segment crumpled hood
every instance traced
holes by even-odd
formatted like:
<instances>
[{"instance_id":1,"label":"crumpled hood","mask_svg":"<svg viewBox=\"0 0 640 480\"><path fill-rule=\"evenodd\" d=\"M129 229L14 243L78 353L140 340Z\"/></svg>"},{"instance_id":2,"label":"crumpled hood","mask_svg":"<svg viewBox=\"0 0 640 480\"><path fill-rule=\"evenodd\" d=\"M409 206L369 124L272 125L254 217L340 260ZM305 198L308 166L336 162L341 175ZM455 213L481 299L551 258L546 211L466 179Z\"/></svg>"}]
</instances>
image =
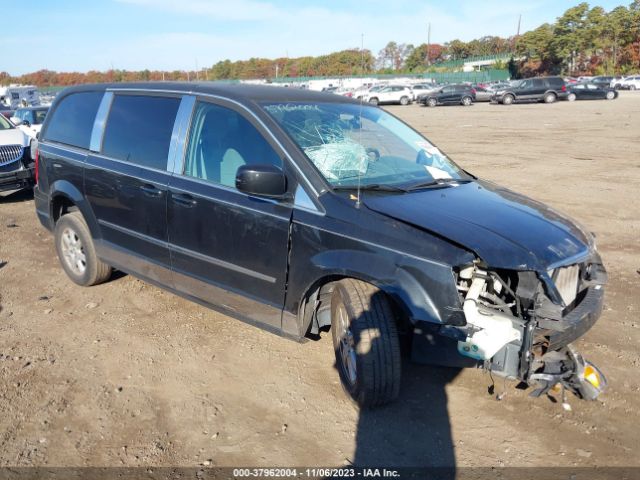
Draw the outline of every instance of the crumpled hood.
<instances>
[{"instance_id":1,"label":"crumpled hood","mask_svg":"<svg viewBox=\"0 0 640 480\"><path fill-rule=\"evenodd\" d=\"M550 265L565 261L571 257L589 253L591 236L570 220L544 205L511 191L482 180L456 186L426 189L406 194L390 195L366 195L363 203L372 210L439 235L471 250L493 268L546 271Z\"/></svg>"},{"instance_id":2,"label":"crumpled hood","mask_svg":"<svg viewBox=\"0 0 640 480\"><path fill-rule=\"evenodd\" d=\"M28 145L25 135L21 130L16 128L14 129L0 130L0 145L20 145L24 147Z\"/></svg>"}]
</instances>

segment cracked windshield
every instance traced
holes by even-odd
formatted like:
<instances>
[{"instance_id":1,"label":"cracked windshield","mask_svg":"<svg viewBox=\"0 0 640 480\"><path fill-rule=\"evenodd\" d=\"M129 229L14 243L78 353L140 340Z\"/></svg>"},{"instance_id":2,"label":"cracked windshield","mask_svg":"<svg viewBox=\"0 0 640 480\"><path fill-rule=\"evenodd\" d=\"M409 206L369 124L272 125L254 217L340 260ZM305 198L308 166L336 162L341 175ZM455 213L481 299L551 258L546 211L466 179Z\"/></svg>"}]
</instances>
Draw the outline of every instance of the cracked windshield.
<instances>
[{"instance_id":1,"label":"cracked windshield","mask_svg":"<svg viewBox=\"0 0 640 480\"><path fill-rule=\"evenodd\" d=\"M440 150L410 128L391 115L376 107L353 104L309 103L264 104L265 110L280 124L333 187L346 187L358 185L358 176L364 189L368 185L383 185L405 187L448 179L461 179L467 175L450 161Z\"/></svg>"}]
</instances>

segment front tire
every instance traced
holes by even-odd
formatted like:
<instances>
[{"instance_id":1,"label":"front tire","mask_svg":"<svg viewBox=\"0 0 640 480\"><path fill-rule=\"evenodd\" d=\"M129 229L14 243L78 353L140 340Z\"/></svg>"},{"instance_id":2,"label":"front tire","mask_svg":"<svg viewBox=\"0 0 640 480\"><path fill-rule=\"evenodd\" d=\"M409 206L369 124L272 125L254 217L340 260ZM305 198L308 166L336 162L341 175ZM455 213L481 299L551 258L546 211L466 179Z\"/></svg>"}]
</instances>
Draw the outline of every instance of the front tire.
<instances>
[{"instance_id":1,"label":"front tire","mask_svg":"<svg viewBox=\"0 0 640 480\"><path fill-rule=\"evenodd\" d=\"M75 211L62 216L55 225L54 237L58 257L63 268L71 280L78 285L85 286L95 285L105 281L111 276L111 267L97 258L92 237L87 225L80 212Z\"/></svg>"},{"instance_id":2,"label":"front tire","mask_svg":"<svg viewBox=\"0 0 640 480\"><path fill-rule=\"evenodd\" d=\"M369 99L369 103L372 105L378 105L379 103L379 102L378 98L374 97Z\"/></svg>"},{"instance_id":3,"label":"front tire","mask_svg":"<svg viewBox=\"0 0 640 480\"><path fill-rule=\"evenodd\" d=\"M462 98L461 102L463 106L470 106L472 103L472 98L467 96Z\"/></svg>"},{"instance_id":4,"label":"front tire","mask_svg":"<svg viewBox=\"0 0 640 480\"><path fill-rule=\"evenodd\" d=\"M331 297L331 309L332 335L337 367L344 388L361 407L369 407L383 405L389 403L398 397L400 387L401 367L400 346L393 312L388 299L384 293L372 285L355 279L345 279L336 283Z\"/></svg>"},{"instance_id":5,"label":"front tire","mask_svg":"<svg viewBox=\"0 0 640 480\"><path fill-rule=\"evenodd\" d=\"M607 100L611 100L615 99L615 93L612 91L610 91L606 93L606 98Z\"/></svg>"},{"instance_id":6,"label":"front tire","mask_svg":"<svg viewBox=\"0 0 640 480\"><path fill-rule=\"evenodd\" d=\"M513 104L515 99L514 96L509 94L510 95L505 95L502 101L503 104L505 105L509 105Z\"/></svg>"},{"instance_id":7,"label":"front tire","mask_svg":"<svg viewBox=\"0 0 640 480\"><path fill-rule=\"evenodd\" d=\"M436 107L437 105L437 99L433 98L429 98L428 100L427 98L426 105L429 107Z\"/></svg>"},{"instance_id":8,"label":"front tire","mask_svg":"<svg viewBox=\"0 0 640 480\"><path fill-rule=\"evenodd\" d=\"M576 95L575 93L571 93L567 96L567 100L571 102L575 101L576 99Z\"/></svg>"},{"instance_id":9,"label":"front tire","mask_svg":"<svg viewBox=\"0 0 640 480\"><path fill-rule=\"evenodd\" d=\"M556 95L553 93L546 93L544 97L544 103L550 104L555 102L556 100Z\"/></svg>"},{"instance_id":10,"label":"front tire","mask_svg":"<svg viewBox=\"0 0 640 480\"><path fill-rule=\"evenodd\" d=\"M409 98L405 96L402 96L400 100L400 104L403 106L405 106L409 104Z\"/></svg>"}]
</instances>

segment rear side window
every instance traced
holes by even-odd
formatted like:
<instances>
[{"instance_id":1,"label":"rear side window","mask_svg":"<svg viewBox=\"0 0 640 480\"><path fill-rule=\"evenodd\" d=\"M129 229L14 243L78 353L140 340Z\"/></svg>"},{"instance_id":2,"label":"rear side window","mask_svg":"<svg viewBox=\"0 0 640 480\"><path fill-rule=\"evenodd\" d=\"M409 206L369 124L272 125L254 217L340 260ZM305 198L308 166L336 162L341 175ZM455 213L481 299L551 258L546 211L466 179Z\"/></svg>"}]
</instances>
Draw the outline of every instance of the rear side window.
<instances>
[{"instance_id":1,"label":"rear side window","mask_svg":"<svg viewBox=\"0 0 640 480\"><path fill-rule=\"evenodd\" d=\"M103 141L102 153L107 156L132 163L138 165L162 170L166 169L172 132L180 100L176 98L133 95L116 95L113 100L108 118Z\"/></svg>"},{"instance_id":2,"label":"rear side window","mask_svg":"<svg viewBox=\"0 0 640 480\"><path fill-rule=\"evenodd\" d=\"M45 140L82 148L87 149L89 148L91 134L96 114L103 96L103 92L80 92L78 93L73 93L63 98L52 113L43 136Z\"/></svg>"},{"instance_id":3,"label":"rear side window","mask_svg":"<svg viewBox=\"0 0 640 480\"><path fill-rule=\"evenodd\" d=\"M548 85L552 88L561 88L564 83L564 79L557 77L552 77L547 79L547 81Z\"/></svg>"}]
</instances>

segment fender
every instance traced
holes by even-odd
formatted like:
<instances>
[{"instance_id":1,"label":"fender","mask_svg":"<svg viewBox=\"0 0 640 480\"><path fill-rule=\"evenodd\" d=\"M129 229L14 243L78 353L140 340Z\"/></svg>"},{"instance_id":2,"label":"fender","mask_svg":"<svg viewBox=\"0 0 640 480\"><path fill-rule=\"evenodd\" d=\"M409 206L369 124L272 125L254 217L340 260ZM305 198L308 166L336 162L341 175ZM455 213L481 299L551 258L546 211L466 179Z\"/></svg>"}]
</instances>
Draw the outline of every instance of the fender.
<instances>
[{"instance_id":1,"label":"fender","mask_svg":"<svg viewBox=\"0 0 640 480\"><path fill-rule=\"evenodd\" d=\"M351 277L371 283L392 297L412 324L421 321L439 324L458 324L464 318L451 266L354 239L323 231L323 240L319 243L305 241L313 236L306 230L312 228L294 223L289 277L284 310L298 316L299 331L301 336L305 334L311 317L304 315L305 308L299 308L323 284L340 278ZM327 246L339 242L340 249L320 249L321 245Z\"/></svg>"},{"instance_id":2,"label":"fender","mask_svg":"<svg viewBox=\"0 0 640 480\"><path fill-rule=\"evenodd\" d=\"M60 179L53 182L50 186L50 191L49 214L51 219L54 219L53 205L55 204L55 200L64 197L75 205L82 214L94 239L102 239L101 231L92 209L89 203L77 187L69 181L64 179Z\"/></svg>"}]
</instances>

